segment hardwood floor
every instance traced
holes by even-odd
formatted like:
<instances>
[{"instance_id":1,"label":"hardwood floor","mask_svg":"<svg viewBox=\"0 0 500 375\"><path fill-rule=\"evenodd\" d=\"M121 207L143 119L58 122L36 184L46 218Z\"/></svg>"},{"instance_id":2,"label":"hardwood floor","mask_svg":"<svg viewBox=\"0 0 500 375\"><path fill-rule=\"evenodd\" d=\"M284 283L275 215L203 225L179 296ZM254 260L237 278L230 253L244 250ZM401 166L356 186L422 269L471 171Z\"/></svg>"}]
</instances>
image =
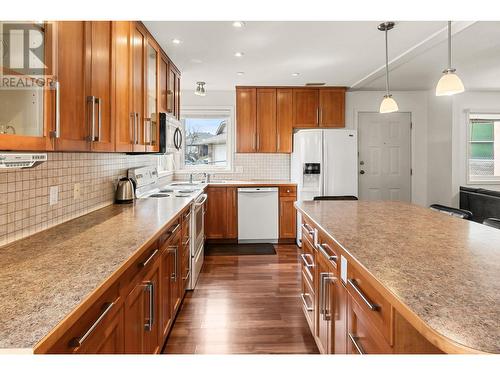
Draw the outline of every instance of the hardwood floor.
<instances>
[{"instance_id":1,"label":"hardwood floor","mask_svg":"<svg viewBox=\"0 0 500 375\"><path fill-rule=\"evenodd\" d=\"M292 245L276 245L276 255L207 256L195 291L187 294L164 349L164 353L207 354L231 353L268 354L281 353L292 354L319 353L302 311L299 297L300 289L300 269L297 246Z\"/></svg>"}]
</instances>

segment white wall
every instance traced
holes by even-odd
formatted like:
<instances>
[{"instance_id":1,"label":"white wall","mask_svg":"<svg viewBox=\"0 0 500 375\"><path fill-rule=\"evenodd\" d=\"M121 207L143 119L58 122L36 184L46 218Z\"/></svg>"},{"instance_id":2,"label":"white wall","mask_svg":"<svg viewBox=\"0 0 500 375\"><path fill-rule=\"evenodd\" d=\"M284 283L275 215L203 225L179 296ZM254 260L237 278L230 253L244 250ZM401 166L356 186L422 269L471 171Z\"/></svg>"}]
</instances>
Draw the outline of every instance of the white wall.
<instances>
[{"instance_id":1,"label":"white wall","mask_svg":"<svg viewBox=\"0 0 500 375\"><path fill-rule=\"evenodd\" d=\"M452 101L452 97L436 97L434 89L427 92L428 102L428 127L427 131L428 139L428 182L427 191L429 204L437 203L449 206L452 205Z\"/></svg>"},{"instance_id":2,"label":"white wall","mask_svg":"<svg viewBox=\"0 0 500 375\"><path fill-rule=\"evenodd\" d=\"M397 101L400 111L405 112L411 112L413 126L412 137L412 167L413 171L412 182L412 202L420 205L427 206L428 204L427 192L428 168L427 162L428 158L427 151L427 92L423 91L414 91L412 92L393 92L393 98ZM378 112L381 101L385 93L377 91L356 91L346 93L346 128L357 129L358 115L359 112Z\"/></svg>"},{"instance_id":3,"label":"white wall","mask_svg":"<svg viewBox=\"0 0 500 375\"><path fill-rule=\"evenodd\" d=\"M452 135L452 203L457 206L459 202L459 187L464 186L481 187L493 190L500 190L500 184L467 185L466 172L467 174L467 125L468 121L467 114L468 111L473 112L500 113L500 91L485 92L471 91L467 91L462 94L453 96L452 120L453 118Z\"/></svg>"}]
</instances>

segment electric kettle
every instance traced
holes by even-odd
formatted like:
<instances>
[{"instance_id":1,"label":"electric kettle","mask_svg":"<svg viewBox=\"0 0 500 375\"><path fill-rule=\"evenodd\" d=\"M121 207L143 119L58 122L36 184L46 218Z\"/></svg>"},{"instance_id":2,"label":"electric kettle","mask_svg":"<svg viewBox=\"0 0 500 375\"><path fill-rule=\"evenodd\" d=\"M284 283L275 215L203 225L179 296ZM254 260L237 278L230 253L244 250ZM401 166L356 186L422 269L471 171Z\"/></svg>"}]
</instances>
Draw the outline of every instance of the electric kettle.
<instances>
[{"instance_id":1,"label":"electric kettle","mask_svg":"<svg viewBox=\"0 0 500 375\"><path fill-rule=\"evenodd\" d=\"M122 177L118 182L116 189L115 198L115 203L121 204L126 203L132 203L135 197L135 184L133 180L127 177Z\"/></svg>"}]
</instances>

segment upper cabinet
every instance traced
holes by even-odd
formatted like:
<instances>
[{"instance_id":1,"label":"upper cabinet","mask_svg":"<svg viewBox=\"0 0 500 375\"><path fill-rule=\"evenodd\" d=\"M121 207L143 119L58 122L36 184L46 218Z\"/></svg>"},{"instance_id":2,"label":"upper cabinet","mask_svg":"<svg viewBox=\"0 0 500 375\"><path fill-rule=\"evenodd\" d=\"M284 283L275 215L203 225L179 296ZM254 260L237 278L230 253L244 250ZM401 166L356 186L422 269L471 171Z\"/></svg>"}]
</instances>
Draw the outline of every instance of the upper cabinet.
<instances>
[{"instance_id":1,"label":"upper cabinet","mask_svg":"<svg viewBox=\"0 0 500 375\"><path fill-rule=\"evenodd\" d=\"M123 21L64 21L47 23L33 23L33 29L29 34L43 39L43 47L36 55L45 64L44 71L25 68L14 70L2 65L1 74L23 79L43 76L48 83L41 88L0 90L0 100L2 107L0 113L0 150L127 152L159 152L159 111L166 111L179 119L180 113L180 72L168 58L142 23Z\"/></svg>"},{"instance_id":2,"label":"upper cabinet","mask_svg":"<svg viewBox=\"0 0 500 375\"><path fill-rule=\"evenodd\" d=\"M276 88L270 87L236 87L236 126L237 152L244 153L292 153L293 128L341 128L345 126L345 88L341 87L310 88L280 87Z\"/></svg>"},{"instance_id":3,"label":"upper cabinet","mask_svg":"<svg viewBox=\"0 0 500 375\"><path fill-rule=\"evenodd\" d=\"M31 83L31 78L36 78L41 75L47 77L54 74L54 60L55 52L53 40L54 36L54 23L50 22L42 23L31 23L31 30L24 31L43 40L42 47L36 51L36 59L43 61L45 66L41 68L36 66L32 68L22 57L22 48L9 48L9 43L7 39L9 32L7 22L0 22L3 31L0 35L0 44L5 47L3 53L4 58L9 54L17 61L22 60L24 67L4 65L5 59L0 59L0 74L3 80L7 79L7 84L3 83L0 92L0 150L53 150L53 144L50 134L55 125L54 109L56 96L56 86L51 79L44 80L44 85L37 84L28 86L18 85L27 77Z\"/></svg>"}]
</instances>

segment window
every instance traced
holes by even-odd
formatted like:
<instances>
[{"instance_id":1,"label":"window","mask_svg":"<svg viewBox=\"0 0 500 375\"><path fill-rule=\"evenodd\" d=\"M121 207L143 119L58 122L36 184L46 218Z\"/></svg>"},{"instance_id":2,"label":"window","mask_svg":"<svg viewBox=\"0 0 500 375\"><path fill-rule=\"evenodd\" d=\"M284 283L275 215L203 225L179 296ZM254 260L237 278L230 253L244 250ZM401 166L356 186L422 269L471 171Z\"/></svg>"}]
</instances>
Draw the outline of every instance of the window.
<instances>
[{"instance_id":1,"label":"window","mask_svg":"<svg viewBox=\"0 0 500 375\"><path fill-rule=\"evenodd\" d=\"M468 144L468 179L470 183L498 182L500 179L500 114L469 114Z\"/></svg>"},{"instance_id":2,"label":"window","mask_svg":"<svg viewBox=\"0 0 500 375\"><path fill-rule=\"evenodd\" d=\"M194 169L206 171L213 170L229 169L230 165L231 152L231 129L232 109L228 108L189 108L184 110L181 118L184 128L185 139L184 156L184 169Z\"/></svg>"}]
</instances>

